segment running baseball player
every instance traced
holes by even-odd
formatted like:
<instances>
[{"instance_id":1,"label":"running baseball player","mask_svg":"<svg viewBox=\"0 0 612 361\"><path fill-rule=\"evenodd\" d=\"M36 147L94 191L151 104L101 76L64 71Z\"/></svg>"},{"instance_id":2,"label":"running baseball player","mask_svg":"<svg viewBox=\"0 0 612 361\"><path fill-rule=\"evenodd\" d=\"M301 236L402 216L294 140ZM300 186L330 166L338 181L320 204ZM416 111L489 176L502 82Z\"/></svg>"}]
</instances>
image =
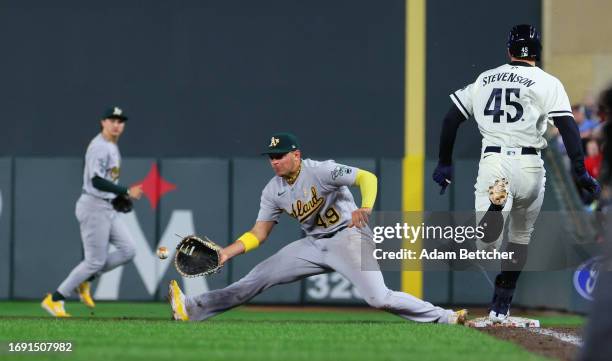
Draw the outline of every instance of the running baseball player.
<instances>
[{"instance_id":1,"label":"running baseball player","mask_svg":"<svg viewBox=\"0 0 612 361\"><path fill-rule=\"evenodd\" d=\"M372 252L375 248L368 222L377 195L377 179L375 175L367 171L335 163L331 160L321 162L302 158L298 141L294 135L287 133L273 134L265 151L269 158L270 164L275 174L262 191L259 214L253 228L220 252L222 263L236 256L253 250L266 240L283 211L298 221L306 236L287 245L279 251L253 268L244 278L224 288L189 297L183 294L175 280L171 281L169 287L169 298L175 320L204 320L244 303L269 287L299 280L309 276L336 271L351 281L370 306L388 311L406 319L421 322L432 322L452 324L463 324L467 315L467 310L454 311L438 307L405 293L393 291L387 288ZM362 197L362 207L357 208L348 186L359 186ZM367 261L370 266L371 271L364 271Z\"/></svg>"},{"instance_id":2,"label":"running baseball player","mask_svg":"<svg viewBox=\"0 0 612 361\"><path fill-rule=\"evenodd\" d=\"M142 194L142 188L140 184L128 188L119 184L121 158L117 143L124 130L127 117L119 107L108 109L101 121L101 131L89 144L85 157L82 193L76 204L76 216L79 223L85 259L75 267L53 294L47 294L40 305L52 315L58 317L71 317L64 309L64 300L76 290L80 299L87 307L94 308L95 304L90 292L90 282L97 276L133 259L135 252L127 227L113 206L113 200L119 196L128 196L132 199L139 199ZM116 247L116 251L108 253L109 242Z\"/></svg>"},{"instance_id":3,"label":"running baseball player","mask_svg":"<svg viewBox=\"0 0 612 361\"><path fill-rule=\"evenodd\" d=\"M439 161L433 175L434 181L442 187L442 194L453 178L452 152L457 130L460 124L471 116L475 118L482 136L482 146L478 175L475 186L475 208L479 217L488 217L495 212L502 212L497 216L505 218L509 214L509 229L507 250L515 253L511 260L503 261L501 273L495 278L495 288L489 315L491 322L499 323L507 319L517 280L527 260L527 250L533 228L543 201L545 186L545 171L540 151L547 146L544 136L548 119L552 119L562 137L572 164L572 170L580 186L595 196L600 193L600 185L585 170L582 146L577 126L573 118L569 99L560 81L535 65L541 52L540 36L532 25L516 25L510 31L507 43L507 49L510 62L480 74L475 81L450 95L453 104L444 119L440 138ZM503 235L498 229L493 240L477 243L478 248L500 247Z\"/></svg>"}]
</instances>

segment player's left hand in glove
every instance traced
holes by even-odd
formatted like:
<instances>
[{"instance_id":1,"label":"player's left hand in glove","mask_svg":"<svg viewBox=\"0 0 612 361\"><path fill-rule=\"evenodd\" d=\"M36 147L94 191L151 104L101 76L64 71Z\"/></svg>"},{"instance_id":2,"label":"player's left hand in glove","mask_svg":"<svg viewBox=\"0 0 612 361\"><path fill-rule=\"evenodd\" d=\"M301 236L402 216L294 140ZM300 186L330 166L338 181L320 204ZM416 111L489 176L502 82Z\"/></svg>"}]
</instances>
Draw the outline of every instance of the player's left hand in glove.
<instances>
[{"instance_id":1,"label":"player's left hand in glove","mask_svg":"<svg viewBox=\"0 0 612 361\"><path fill-rule=\"evenodd\" d=\"M127 194L122 194L115 197L111 202L114 209L118 212L125 213L129 213L133 208L133 199L140 199L143 192L142 185L138 184L138 185L133 186L129 189Z\"/></svg>"},{"instance_id":2,"label":"player's left hand in glove","mask_svg":"<svg viewBox=\"0 0 612 361\"><path fill-rule=\"evenodd\" d=\"M598 181L592 177L585 171L584 173L577 177L577 182L578 186L587 191L591 196L594 200L599 198L601 191L601 187Z\"/></svg>"},{"instance_id":3,"label":"player's left hand in glove","mask_svg":"<svg viewBox=\"0 0 612 361\"><path fill-rule=\"evenodd\" d=\"M111 203L113 207L117 212L126 213L130 212L133 208L133 204L132 200L129 195L125 194L123 194L116 196L111 202Z\"/></svg>"},{"instance_id":4,"label":"player's left hand in glove","mask_svg":"<svg viewBox=\"0 0 612 361\"><path fill-rule=\"evenodd\" d=\"M222 247L221 247L206 237L203 239L193 235L183 237L176 248L175 258L174 263L177 270L183 277L193 277L204 276L209 274L218 272L223 265L222 254Z\"/></svg>"},{"instance_id":5,"label":"player's left hand in glove","mask_svg":"<svg viewBox=\"0 0 612 361\"><path fill-rule=\"evenodd\" d=\"M433 180L439 185L441 186L440 194L444 194L447 186L451 184L453 176L453 168L452 164L445 165L447 164L438 163L438 164L432 175Z\"/></svg>"}]
</instances>

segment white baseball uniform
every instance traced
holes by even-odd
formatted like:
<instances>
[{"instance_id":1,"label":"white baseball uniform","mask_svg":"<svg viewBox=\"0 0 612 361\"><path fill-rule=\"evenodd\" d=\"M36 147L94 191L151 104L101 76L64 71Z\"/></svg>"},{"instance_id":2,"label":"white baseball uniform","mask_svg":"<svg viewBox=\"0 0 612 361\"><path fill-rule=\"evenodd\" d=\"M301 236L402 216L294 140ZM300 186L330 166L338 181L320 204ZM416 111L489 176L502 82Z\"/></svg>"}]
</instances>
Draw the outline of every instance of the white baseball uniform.
<instances>
[{"instance_id":1,"label":"white baseball uniform","mask_svg":"<svg viewBox=\"0 0 612 361\"><path fill-rule=\"evenodd\" d=\"M543 136L547 127L548 119L557 116L572 116L570 102L561 82L541 69L523 62L513 62L484 72L478 76L475 82L451 94L451 99L467 120L473 114L483 138L478 176L475 186L475 209L482 216L489 206L488 189L496 179L505 178L509 181L509 195L503 211L505 218L510 212L509 241L520 244L528 244L543 201L545 186L545 172L540 150L546 147L547 143ZM499 249L502 236L493 245Z\"/></svg>"}]
</instances>

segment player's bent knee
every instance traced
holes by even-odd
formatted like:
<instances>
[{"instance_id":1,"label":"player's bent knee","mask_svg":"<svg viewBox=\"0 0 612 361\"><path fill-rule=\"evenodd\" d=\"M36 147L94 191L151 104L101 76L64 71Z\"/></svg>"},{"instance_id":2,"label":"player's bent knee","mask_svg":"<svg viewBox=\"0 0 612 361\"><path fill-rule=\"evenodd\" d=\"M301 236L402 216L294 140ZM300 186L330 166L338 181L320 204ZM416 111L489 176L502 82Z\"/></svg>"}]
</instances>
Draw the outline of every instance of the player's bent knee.
<instances>
[{"instance_id":1,"label":"player's bent knee","mask_svg":"<svg viewBox=\"0 0 612 361\"><path fill-rule=\"evenodd\" d=\"M99 259L86 260L87 266L90 272L95 273L102 270L106 262L106 258L97 258Z\"/></svg>"}]
</instances>

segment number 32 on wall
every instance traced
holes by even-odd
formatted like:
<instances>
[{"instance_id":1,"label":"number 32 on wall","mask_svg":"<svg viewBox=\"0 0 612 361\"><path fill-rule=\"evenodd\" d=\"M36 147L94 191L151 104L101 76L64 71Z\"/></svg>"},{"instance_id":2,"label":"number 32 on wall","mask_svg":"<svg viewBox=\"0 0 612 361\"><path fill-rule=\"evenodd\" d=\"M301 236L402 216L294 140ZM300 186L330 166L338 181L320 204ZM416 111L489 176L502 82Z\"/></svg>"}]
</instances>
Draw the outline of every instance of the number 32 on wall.
<instances>
[{"instance_id":1,"label":"number 32 on wall","mask_svg":"<svg viewBox=\"0 0 612 361\"><path fill-rule=\"evenodd\" d=\"M334 273L324 274L313 276L308 279L306 292L309 297L316 300L327 299L340 299L344 300L351 299L362 299L357 290L345 277L335 271Z\"/></svg>"}]
</instances>

